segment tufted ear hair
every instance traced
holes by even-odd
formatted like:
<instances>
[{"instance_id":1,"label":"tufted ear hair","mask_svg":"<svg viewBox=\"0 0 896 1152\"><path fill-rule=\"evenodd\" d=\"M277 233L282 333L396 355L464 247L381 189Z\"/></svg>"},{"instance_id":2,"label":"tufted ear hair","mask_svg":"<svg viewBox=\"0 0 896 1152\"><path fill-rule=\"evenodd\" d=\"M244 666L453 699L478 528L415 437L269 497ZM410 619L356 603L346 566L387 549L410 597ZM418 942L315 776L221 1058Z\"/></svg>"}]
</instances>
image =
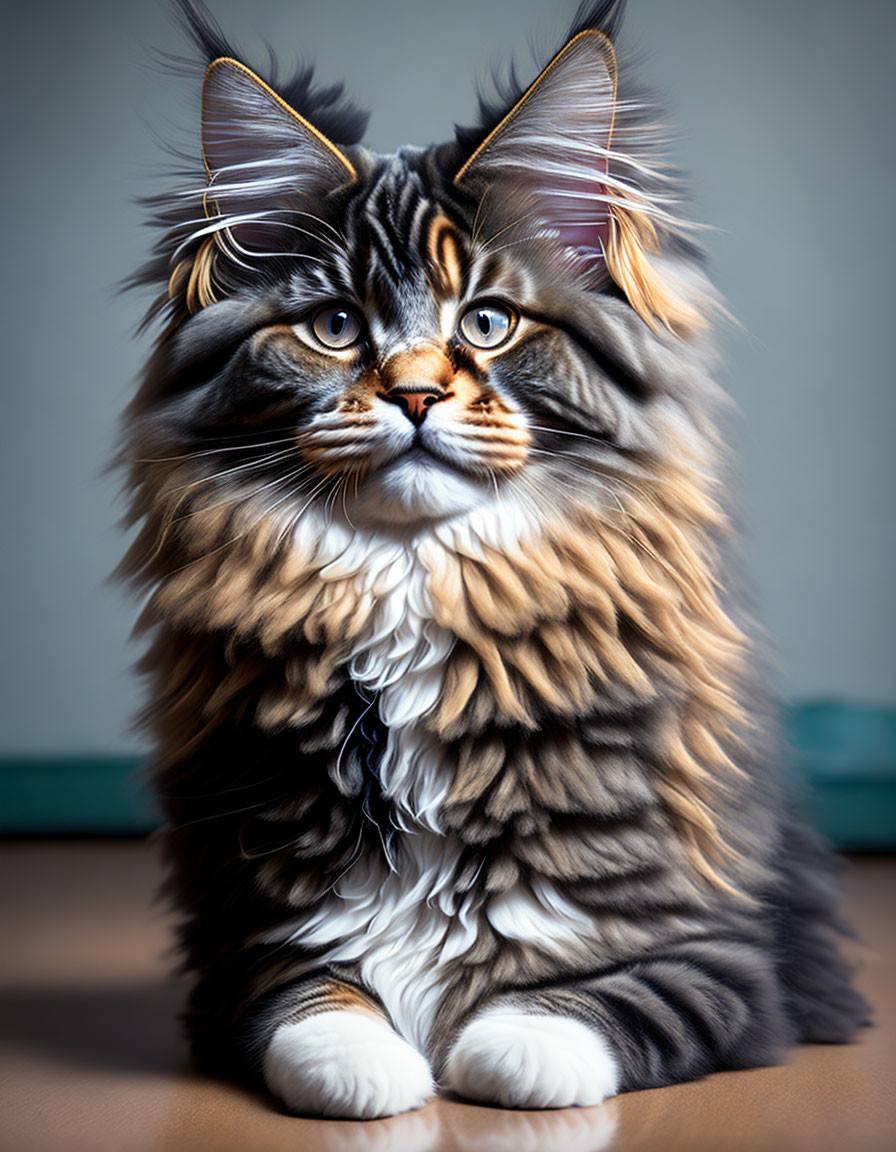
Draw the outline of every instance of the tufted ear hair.
<instances>
[{"instance_id":1,"label":"tufted ear hair","mask_svg":"<svg viewBox=\"0 0 896 1152\"><path fill-rule=\"evenodd\" d=\"M614 48L605 34L593 28L574 35L461 167L454 182L480 198L480 218L489 216L489 204L512 204L528 235L551 236L583 269L605 269L625 293L634 309L653 327L660 325L686 336L703 325L696 310L665 283L651 259L659 252L658 237L647 198L612 169L619 158L611 148L616 116L617 69Z\"/></svg>"},{"instance_id":2,"label":"tufted ear hair","mask_svg":"<svg viewBox=\"0 0 896 1152\"><path fill-rule=\"evenodd\" d=\"M616 88L616 61L611 43L601 32L587 29L568 42L460 169L454 182L471 187L479 181L503 183L507 191L525 195L537 224L579 255L601 258L607 239L610 213L606 189L607 161L614 120Z\"/></svg>"},{"instance_id":3,"label":"tufted ear hair","mask_svg":"<svg viewBox=\"0 0 896 1152\"><path fill-rule=\"evenodd\" d=\"M342 151L280 97L277 93L250 69L235 59L224 57L213 60L205 74L202 95L202 151L209 184L204 201L206 214L218 227L213 229L222 248L231 247L237 256L270 253L283 247L283 234L290 226L290 208L297 198L324 194L357 178L354 167Z\"/></svg>"},{"instance_id":4,"label":"tufted ear hair","mask_svg":"<svg viewBox=\"0 0 896 1152\"><path fill-rule=\"evenodd\" d=\"M207 222L191 233L188 243L196 245L192 253L177 264L168 283L169 298L182 300L191 314L217 300L216 290L229 269L247 265L252 259L289 252L291 230L307 231L301 218L304 206L357 179L355 168L344 153L249 68L229 56L214 58L205 72L202 95L202 152L208 182L201 202Z\"/></svg>"}]
</instances>

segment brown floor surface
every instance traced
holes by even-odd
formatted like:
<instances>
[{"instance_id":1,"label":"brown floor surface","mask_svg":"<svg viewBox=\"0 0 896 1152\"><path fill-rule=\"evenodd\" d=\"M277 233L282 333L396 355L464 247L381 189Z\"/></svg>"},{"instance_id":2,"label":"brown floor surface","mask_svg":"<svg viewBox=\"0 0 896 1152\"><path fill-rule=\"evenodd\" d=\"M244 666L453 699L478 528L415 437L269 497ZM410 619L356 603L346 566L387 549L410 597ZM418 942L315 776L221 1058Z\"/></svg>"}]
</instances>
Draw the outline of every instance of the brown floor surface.
<instances>
[{"instance_id":1,"label":"brown floor surface","mask_svg":"<svg viewBox=\"0 0 896 1152\"><path fill-rule=\"evenodd\" d=\"M280 1114L268 1100L189 1072L175 1021L181 992L167 976L170 926L152 899L159 875L152 848L142 842L21 842L0 845L0 1147L6 1152L135 1152L182 1149L192 1152L473 1152L790 1152L891 1152L896 1149L896 1045L896 917L896 858L852 859L845 875L849 914L866 942L850 951L861 967L859 983L874 1005L878 1025L851 1046L803 1048L784 1067L718 1075L698 1083L627 1095L596 1108L541 1113L504 1111L437 1099L421 1111L378 1122L300 1120Z\"/></svg>"}]
</instances>

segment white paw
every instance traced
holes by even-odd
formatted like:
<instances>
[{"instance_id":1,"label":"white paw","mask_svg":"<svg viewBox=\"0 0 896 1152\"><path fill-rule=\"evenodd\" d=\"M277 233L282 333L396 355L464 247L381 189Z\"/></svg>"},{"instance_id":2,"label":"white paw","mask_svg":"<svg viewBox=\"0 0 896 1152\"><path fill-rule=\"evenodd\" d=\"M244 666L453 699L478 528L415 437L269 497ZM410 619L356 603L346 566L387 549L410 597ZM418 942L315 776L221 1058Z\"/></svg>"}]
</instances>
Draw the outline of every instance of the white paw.
<instances>
[{"instance_id":1,"label":"white paw","mask_svg":"<svg viewBox=\"0 0 896 1152\"><path fill-rule=\"evenodd\" d=\"M618 1092L619 1076L616 1062L607 1044L599 1034L579 1021L564 1017L531 1015L508 1009L492 1009L475 1018L461 1033L448 1057L443 1078L444 1086L466 1098L508 1107L537 1109L595 1105Z\"/></svg>"},{"instance_id":2,"label":"white paw","mask_svg":"<svg viewBox=\"0 0 896 1152\"><path fill-rule=\"evenodd\" d=\"M277 1027L263 1061L266 1086L294 1113L363 1119L387 1116L421 1107L434 1091L428 1062L383 1020L373 1014L335 1009Z\"/></svg>"}]
</instances>

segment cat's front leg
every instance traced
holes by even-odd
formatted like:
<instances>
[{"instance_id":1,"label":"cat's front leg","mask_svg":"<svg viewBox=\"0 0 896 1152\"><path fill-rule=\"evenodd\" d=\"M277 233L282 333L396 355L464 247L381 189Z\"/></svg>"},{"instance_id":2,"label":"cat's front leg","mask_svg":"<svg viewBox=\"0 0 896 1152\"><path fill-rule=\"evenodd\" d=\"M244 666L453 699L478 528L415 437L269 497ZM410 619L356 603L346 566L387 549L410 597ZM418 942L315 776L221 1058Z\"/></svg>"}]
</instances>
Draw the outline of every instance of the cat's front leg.
<instances>
[{"instance_id":1,"label":"cat's front leg","mask_svg":"<svg viewBox=\"0 0 896 1152\"><path fill-rule=\"evenodd\" d=\"M266 1012L269 1037L263 1059L264 1082L292 1113L361 1119L387 1116L422 1107L434 1091L430 1069L424 1057L396 1033L380 1008L359 989L335 979L319 979L291 987L286 996L278 996L276 1013Z\"/></svg>"},{"instance_id":2,"label":"cat's front leg","mask_svg":"<svg viewBox=\"0 0 896 1152\"><path fill-rule=\"evenodd\" d=\"M499 997L466 1022L448 1049L439 1083L466 1098L510 1107L546 1108L596 1104L619 1091L661 1086L699 1077L714 1071L773 1063L792 1037L770 960L760 949L743 941L697 939L671 947L669 951L594 977Z\"/></svg>"}]
</instances>

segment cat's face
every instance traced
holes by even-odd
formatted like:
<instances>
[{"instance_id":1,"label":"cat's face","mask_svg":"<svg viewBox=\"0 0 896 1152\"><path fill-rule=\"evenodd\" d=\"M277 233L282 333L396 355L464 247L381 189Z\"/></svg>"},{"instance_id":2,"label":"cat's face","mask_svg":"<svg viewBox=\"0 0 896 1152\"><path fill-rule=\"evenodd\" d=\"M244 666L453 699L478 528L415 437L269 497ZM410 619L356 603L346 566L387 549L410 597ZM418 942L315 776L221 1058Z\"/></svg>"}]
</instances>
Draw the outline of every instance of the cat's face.
<instances>
[{"instance_id":1,"label":"cat's face","mask_svg":"<svg viewBox=\"0 0 896 1152\"><path fill-rule=\"evenodd\" d=\"M447 217L424 154L414 153L366 165L363 187L357 189L329 228L319 227L282 289L283 319L252 334L238 365L244 402L254 394L259 411L275 391L282 410L294 405L297 454L312 478L334 483L349 515L383 522L440 518L470 509L512 475L520 476L530 458L533 438L524 398L540 337L550 339L549 328L526 313L522 282L507 260L471 260L470 232L452 196Z\"/></svg>"},{"instance_id":2,"label":"cat's face","mask_svg":"<svg viewBox=\"0 0 896 1152\"><path fill-rule=\"evenodd\" d=\"M539 515L587 491L603 492L606 479L640 457L662 453L669 420L675 421L664 349L675 336L658 337L642 285L610 271L631 268L633 253L623 247L626 226L651 228L617 207L608 160L616 75L608 43L595 34L574 39L498 127L470 155L456 144L377 158L359 148L339 148L283 103L243 65L216 60L205 77L203 139L209 186L202 199L207 223L188 235L170 294L186 301L167 356L168 393L154 405L155 447L200 460L198 485L293 515L315 500L340 507L351 521L417 525L467 512L508 491Z\"/></svg>"}]
</instances>

